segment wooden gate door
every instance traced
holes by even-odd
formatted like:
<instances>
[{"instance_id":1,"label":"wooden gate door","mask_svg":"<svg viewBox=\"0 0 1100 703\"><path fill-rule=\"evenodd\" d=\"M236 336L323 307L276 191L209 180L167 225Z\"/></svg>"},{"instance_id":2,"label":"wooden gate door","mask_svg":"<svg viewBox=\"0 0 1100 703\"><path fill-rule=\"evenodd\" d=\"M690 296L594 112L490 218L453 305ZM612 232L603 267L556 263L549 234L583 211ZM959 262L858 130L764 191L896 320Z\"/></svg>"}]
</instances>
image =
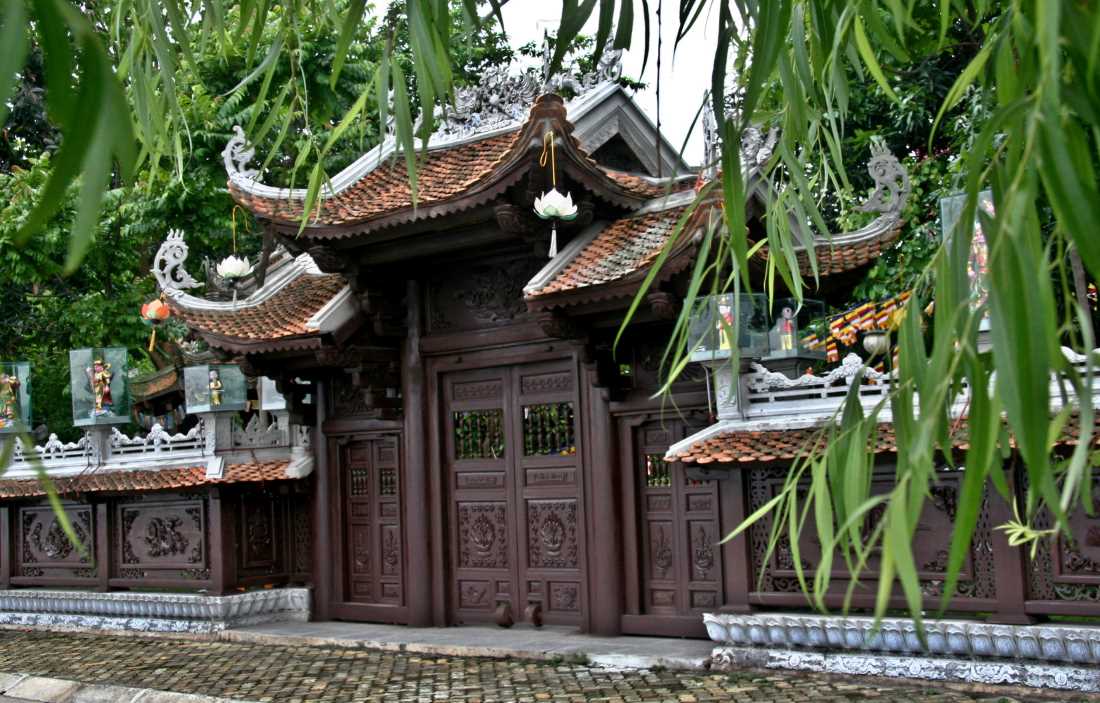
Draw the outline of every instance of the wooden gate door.
<instances>
[{"instance_id":1,"label":"wooden gate door","mask_svg":"<svg viewBox=\"0 0 1100 703\"><path fill-rule=\"evenodd\" d=\"M553 624L582 624L586 599L581 457L577 439L578 403L575 373L564 363L547 363L454 373L444 377L444 468L450 493L449 531L452 570L451 609L455 622L490 622L509 616L518 621L537 610L543 621Z\"/></svg>"},{"instance_id":2,"label":"wooden gate door","mask_svg":"<svg viewBox=\"0 0 1100 703\"><path fill-rule=\"evenodd\" d=\"M406 618L403 583L404 563L400 492L401 484L398 435L392 434L357 438L341 446L338 466L340 473L340 492L342 496L344 557L338 586L343 592L334 607L334 612L341 618L403 622Z\"/></svg>"}]
</instances>

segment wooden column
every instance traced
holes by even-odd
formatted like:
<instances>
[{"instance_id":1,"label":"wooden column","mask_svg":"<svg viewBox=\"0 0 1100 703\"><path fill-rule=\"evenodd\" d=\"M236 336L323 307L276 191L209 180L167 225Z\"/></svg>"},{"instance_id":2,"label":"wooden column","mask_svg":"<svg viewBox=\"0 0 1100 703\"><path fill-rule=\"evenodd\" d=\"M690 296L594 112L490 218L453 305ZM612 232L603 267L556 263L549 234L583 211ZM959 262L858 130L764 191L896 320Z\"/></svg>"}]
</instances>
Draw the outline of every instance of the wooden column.
<instances>
[{"instance_id":1,"label":"wooden column","mask_svg":"<svg viewBox=\"0 0 1100 703\"><path fill-rule=\"evenodd\" d=\"M427 627L432 625L432 583L429 516L430 490L429 462L427 456L428 447L426 381L425 365L420 350L420 339L422 331L422 301L421 284L417 281L407 281L407 334L402 355L402 387L405 415L404 450L405 462L404 480L405 552L408 566L405 587L408 610L409 626Z\"/></svg>"},{"instance_id":2,"label":"wooden column","mask_svg":"<svg viewBox=\"0 0 1100 703\"><path fill-rule=\"evenodd\" d=\"M756 576L753 572L752 566L753 562L747 530L722 546L724 573L725 602L720 609L722 612L747 613L752 611L748 597L753 587ZM719 481L719 486L721 505L721 530L723 536L730 533L740 525L748 514L748 469L731 469L728 478Z\"/></svg>"},{"instance_id":3,"label":"wooden column","mask_svg":"<svg viewBox=\"0 0 1100 703\"><path fill-rule=\"evenodd\" d=\"M988 616L987 621L1004 624L1032 624L1037 620L1025 612L1028 562L1024 548L1010 546L1004 530L992 530L991 535L996 577L996 611ZM987 486L986 491L991 525L1002 525L1014 519L1014 513L1011 505L1007 503L998 492ZM1010 476L1010 484L1013 491L1012 496L1016 498L1019 482Z\"/></svg>"},{"instance_id":4,"label":"wooden column","mask_svg":"<svg viewBox=\"0 0 1100 703\"><path fill-rule=\"evenodd\" d=\"M9 589L12 566L12 557L15 547L12 536L11 519L12 509L5 505L0 508L0 587Z\"/></svg>"},{"instance_id":5,"label":"wooden column","mask_svg":"<svg viewBox=\"0 0 1100 703\"><path fill-rule=\"evenodd\" d=\"M332 518L333 514L329 441L322 430L327 413L329 380L316 381L316 423L314 439L315 467L315 479L312 508L313 546L312 561L313 583L313 611L312 616L314 620L327 620L331 618L331 604L333 589L332 573L335 565L342 557L334 552L332 533Z\"/></svg>"},{"instance_id":6,"label":"wooden column","mask_svg":"<svg viewBox=\"0 0 1100 703\"><path fill-rule=\"evenodd\" d=\"M94 523L95 527L95 550L92 556L96 564L97 584L96 590L105 592L109 590L110 568L110 547L111 543L108 519L109 512L109 503L104 501L94 505L95 513Z\"/></svg>"},{"instance_id":7,"label":"wooden column","mask_svg":"<svg viewBox=\"0 0 1100 703\"><path fill-rule=\"evenodd\" d=\"M216 596L230 593L235 585L235 537L232 510L223 500L221 489L215 487L210 489L207 526L210 536L210 578L212 583L211 590Z\"/></svg>"},{"instance_id":8,"label":"wooden column","mask_svg":"<svg viewBox=\"0 0 1100 703\"><path fill-rule=\"evenodd\" d=\"M624 606L623 561L620 506L618 500L615 432L611 420L608 388L599 386L594 364L590 364L586 373L589 461L586 471L589 476L592 533L587 543L591 557L589 620L591 633L604 636L621 635L621 618Z\"/></svg>"}]
</instances>

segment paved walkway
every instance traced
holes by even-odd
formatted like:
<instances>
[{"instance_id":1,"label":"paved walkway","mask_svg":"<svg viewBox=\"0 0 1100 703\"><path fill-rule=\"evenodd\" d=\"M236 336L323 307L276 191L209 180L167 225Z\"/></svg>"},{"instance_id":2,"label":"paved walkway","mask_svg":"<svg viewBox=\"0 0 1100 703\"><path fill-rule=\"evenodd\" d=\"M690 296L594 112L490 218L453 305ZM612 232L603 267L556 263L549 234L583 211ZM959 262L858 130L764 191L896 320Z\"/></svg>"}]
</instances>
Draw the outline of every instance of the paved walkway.
<instances>
[{"instance_id":1,"label":"paved walkway","mask_svg":"<svg viewBox=\"0 0 1100 703\"><path fill-rule=\"evenodd\" d=\"M470 657L509 657L540 661L586 661L596 665L636 668L707 669L714 643L708 640L637 637L601 637L577 633L574 628L517 626L509 629L480 626L436 628L411 628L403 626L336 622L291 622L267 624L234 629L221 634L222 639L239 642L363 648L431 655Z\"/></svg>"},{"instance_id":2,"label":"paved walkway","mask_svg":"<svg viewBox=\"0 0 1100 703\"><path fill-rule=\"evenodd\" d=\"M1000 695L968 693L907 682L844 679L820 675L748 671L731 674L663 669L625 670L570 662L435 656L357 648L334 648L251 643L35 632L1 631L0 636L0 672L16 672L100 684L199 694L246 701L302 703L309 701L391 701L491 703L505 701L575 703L595 701L614 703L658 701L676 703L727 701L766 703L829 702L858 700L951 702L1041 700L1031 692L1011 691L1009 699Z\"/></svg>"}]
</instances>

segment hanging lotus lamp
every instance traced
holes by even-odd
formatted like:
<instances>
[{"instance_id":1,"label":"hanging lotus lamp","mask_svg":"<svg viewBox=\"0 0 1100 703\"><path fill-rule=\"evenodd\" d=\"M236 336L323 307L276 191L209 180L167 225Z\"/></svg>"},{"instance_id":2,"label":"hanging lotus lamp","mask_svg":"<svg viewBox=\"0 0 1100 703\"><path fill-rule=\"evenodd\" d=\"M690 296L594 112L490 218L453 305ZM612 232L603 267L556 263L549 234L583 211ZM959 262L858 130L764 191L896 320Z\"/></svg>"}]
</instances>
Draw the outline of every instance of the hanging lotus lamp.
<instances>
[{"instance_id":1,"label":"hanging lotus lamp","mask_svg":"<svg viewBox=\"0 0 1100 703\"><path fill-rule=\"evenodd\" d=\"M550 164L552 188L534 200L534 211L539 218L552 221L551 242L549 252L549 258L554 258L558 254L556 225L558 221L570 221L576 219L578 212L578 208L573 202L571 194L558 191L556 187L556 166L554 140L554 134L552 130L548 130L544 135L543 144L543 150L539 160L540 166L546 167L548 159Z\"/></svg>"},{"instance_id":2,"label":"hanging lotus lamp","mask_svg":"<svg viewBox=\"0 0 1100 703\"><path fill-rule=\"evenodd\" d=\"M143 322L152 327L148 350L151 354L154 348L156 340L156 331L159 326L171 316L171 311L169 307L165 302L162 296L141 306L141 317Z\"/></svg>"},{"instance_id":3,"label":"hanging lotus lamp","mask_svg":"<svg viewBox=\"0 0 1100 703\"><path fill-rule=\"evenodd\" d=\"M238 257L231 254L216 265L216 272L230 288L233 292L233 301L236 302L237 296L237 287L241 280L249 275L252 271L252 266L245 257Z\"/></svg>"}]
</instances>

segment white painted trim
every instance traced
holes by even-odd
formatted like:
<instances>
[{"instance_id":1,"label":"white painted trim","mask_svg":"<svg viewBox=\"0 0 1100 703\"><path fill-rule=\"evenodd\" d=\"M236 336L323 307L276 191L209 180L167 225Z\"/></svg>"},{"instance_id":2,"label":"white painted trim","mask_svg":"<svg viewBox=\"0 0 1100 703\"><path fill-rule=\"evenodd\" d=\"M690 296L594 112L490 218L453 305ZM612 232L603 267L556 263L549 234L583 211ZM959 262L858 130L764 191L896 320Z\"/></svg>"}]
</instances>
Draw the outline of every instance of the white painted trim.
<instances>
[{"instance_id":1,"label":"white painted trim","mask_svg":"<svg viewBox=\"0 0 1100 703\"><path fill-rule=\"evenodd\" d=\"M331 299L314 314L306 323L306 328L313 331L328 332L334 331L354 317L358 311L358 307L350 286L345 286Z\"/></svg>"},{"instance_id":2,"label":"white painted trim","mask_svg":"<svg viewBox=\"0 0 1100 703\"><path fill-rule=\"evenodd\" d=\"M190 310L216 312L232 312L257 306L267 301L301 275L323 275L309 254L302 254L289 263L274 270L262 286L247 297L236 301L212 301L192 295L178 289L164 292L176 303Z\"/></svg>"}]
</instances>

